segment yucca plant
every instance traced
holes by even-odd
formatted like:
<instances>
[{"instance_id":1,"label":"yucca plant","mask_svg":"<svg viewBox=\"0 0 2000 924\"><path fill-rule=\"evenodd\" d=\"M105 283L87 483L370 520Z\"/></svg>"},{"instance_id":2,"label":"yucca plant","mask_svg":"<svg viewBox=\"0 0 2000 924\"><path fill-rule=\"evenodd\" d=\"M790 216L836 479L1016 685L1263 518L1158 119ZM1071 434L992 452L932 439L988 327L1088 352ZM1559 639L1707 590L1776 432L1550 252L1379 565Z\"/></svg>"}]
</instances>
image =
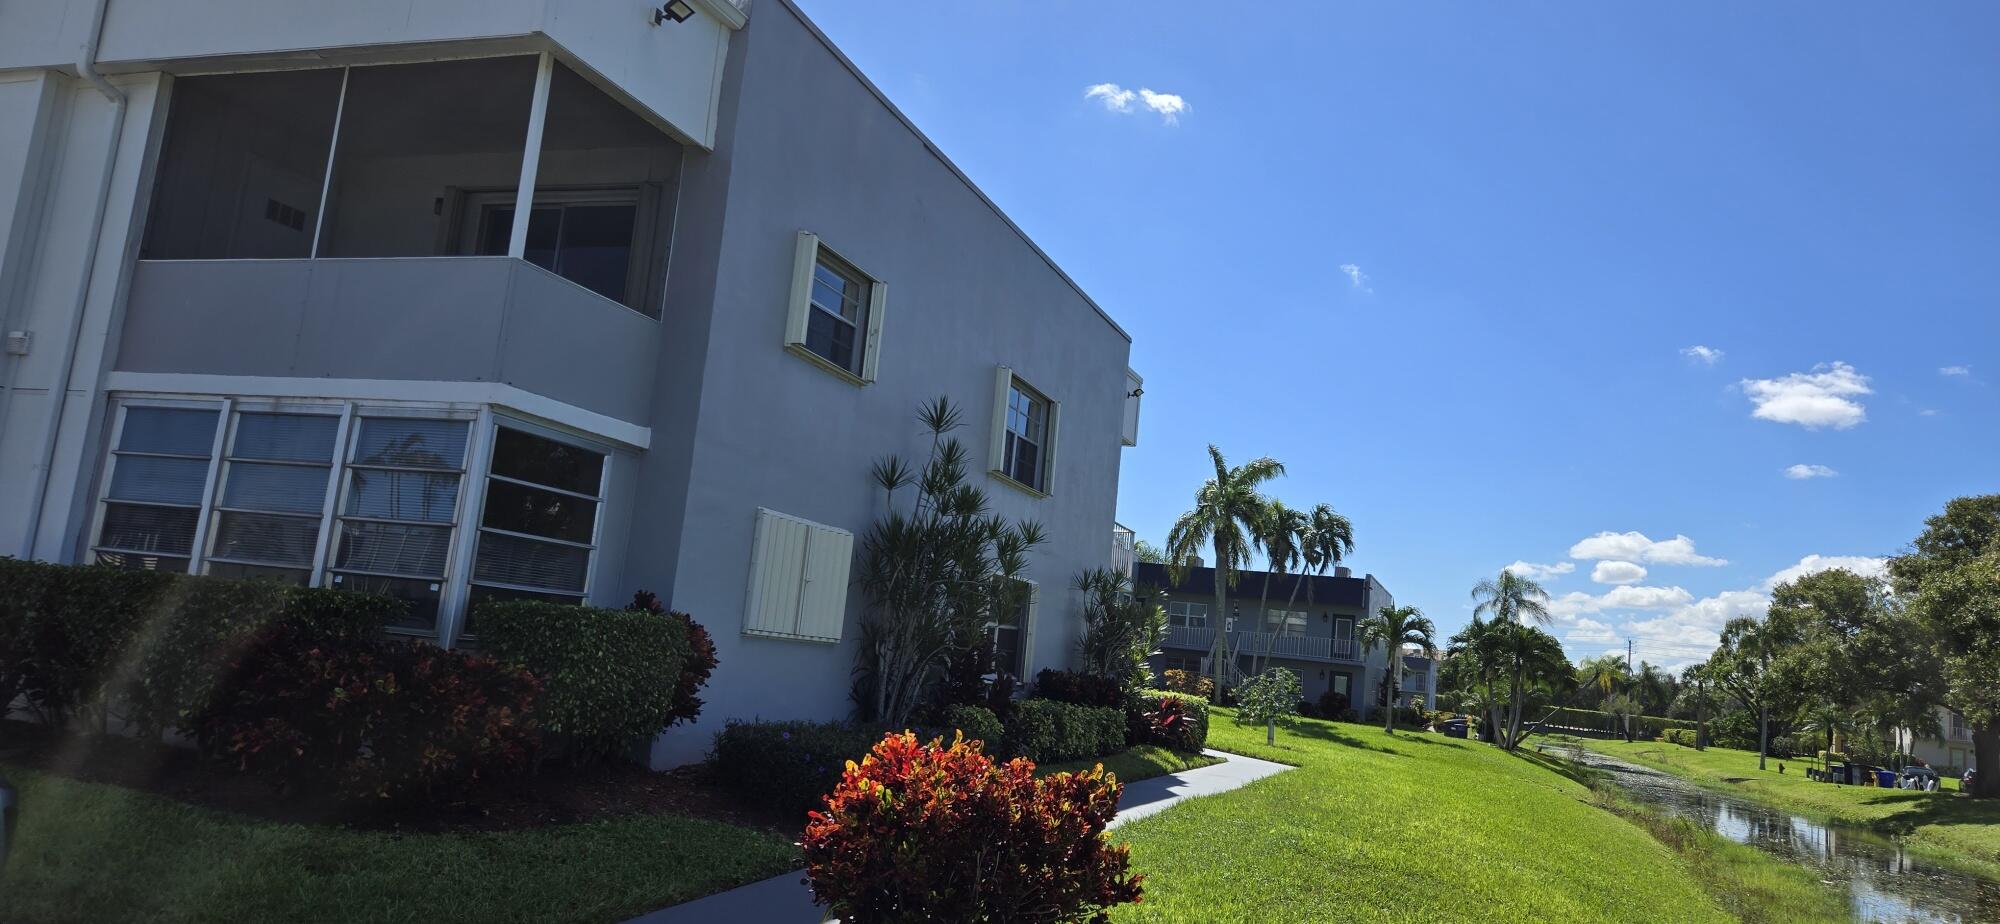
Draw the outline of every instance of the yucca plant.
<instances>
[{"instance_id":1,"label":"yucca plant","mask_svg":"<svg viewBox=\"0 0 2000 924\"><path fill-rule=\"evenodd\" d=\"M1075 586L1084 595L1084 632L1079 641L1080 667L1085 673L1116 680L1128 691L1145 685L1152 676L1146 660L1157 650L1168 622L1164 610L1152 601L1153 593L1135 594L1124 573L1102 568L1085 570L1076 577Z\"/></svg>"},{"instance_id":2,"label":"yucca plant","mask_svg":"<svg viewBox=\"0 0 2000 924\"><path fill-rule=\"evenodd\" d=\"M984 641L986 624L1022 605L1027 589L1022 580L1028 551L1044 541L1043 529L1034 522L1013 523L989 514L986 494L967 482L968 450L950 434L964 424L960 411L944 396L924 406L918 417L931 442L921 470L892 454L875 464L871 477L884 492L885 512L863 537L858 581L869 603L857 673L856 700L864 718L899 727L907 723L925 691L953 655Z\"/></svg>"}]
</instances>

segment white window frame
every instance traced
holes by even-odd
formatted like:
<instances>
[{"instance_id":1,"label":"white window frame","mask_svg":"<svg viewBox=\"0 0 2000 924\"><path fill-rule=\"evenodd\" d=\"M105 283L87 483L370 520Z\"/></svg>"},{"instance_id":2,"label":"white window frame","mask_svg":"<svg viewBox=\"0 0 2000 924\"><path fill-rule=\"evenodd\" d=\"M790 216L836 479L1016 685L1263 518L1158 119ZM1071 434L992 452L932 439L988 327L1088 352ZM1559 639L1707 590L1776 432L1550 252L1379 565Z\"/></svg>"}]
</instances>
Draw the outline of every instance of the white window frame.
<instances>
[{"instance_id":1,"label":"white window frame","mask_svg":"<svg viewBox=\"0 0 2000 924\"><path fill-rule=\"evenodd\" d=\"M1289 610L1281 608L1271 608L1265 610L1262 630L1268 634L1287 635L1303 635L1308 631L1310 623L1310 612L1303 610ZM1295 625L1297 632L1290 631Z\"/></svg>"},{"instance_id":2,"label":"white window frame","mask_svg":"<svg viewBox=\"0 0 2000 924\"><path fill-rule=\"evenodd\" d=\"M286 567L217 557L213 546L224 512L266 513L223 507L223 497L232 463L318 465L314 463L296 463L233 459L241 414L318 416L336 419L336 431L327 464L331 469L322 500L312 561L308 567L308 586L321 586L330 552L327 516L337 507L337 491L345 466L343 460L355 418L353 403L304 400L296 401L262 398L230 399L230 410L223 418L219 429L223 431L217 445L220 451L212 463L210 502L205 505L201 535L204 542L200 563L192 569L194 574L208 574L210 561L254 567Z\"/></svg>"},{"instance_id":3,"label":"white window frame","mask_svg":"<svg viewBox=\"0 0 2000 924\"><path fill-rule=\"evenodd\" d=\"M1052 496L1058 453L1060 414L1060 403L1016 374L1011 367L997 366L989 450L989 474L1006 484L1039 498ZM1016 391L1042 402L1045 408L1039 477L1039 484L1029 484L1018 479L1010 471L1006 446L1009 430L1007 424L1012 395Z\"/></svg>"},{"instance_id":4,"label":"white window frame","mask_svg":"<svg viewBox=\"0 0 2000 924\"><path fill-rule=\"evenodd\" d=\"M1195 601L1169 600L1166 608L1170 626L1199 629L1208 628L1210 606L1207 602ZM1182 620L1179 624L1172 622L1177 617ZM1198 624L1194 621L1197 617L1200 621ZM1176 607L1180 607L1180 612L1176 612Z\"/></svg>"},{"instance_id":5,"label":"white window frame","mask_svg":"<svg viewBox=\"0 0 2000 924\"><path fill-rule=\"evenodd\" d=\"M336 525L351 489L348 475L360 423L365 419L395 417L465 421L468 444L446 555L447 569L440 588L438 619L434 633L392 626L390 632L431 639L446 647L460 642L473 584L471 575L489 479L492 448L501 425L605 455L581 602L588 605L597 595L608 490L617 482L614 469L625 462L610 441L497 410L492 405L199 395L163 395L120 392L111 396L115 410L97 478L96 499L84 550L93 562L99 551L121 552L99 544L108 505L119 502L109 496L128 409L151 407L213 411L218 414L186 574L204 574L214 538L228 440L234 437L237 413L338 413L341 417L314 554L310 586L329 587L338 535ZM125 551L129 556L149 553Z\"/></svg>"},{"instance_id":6,"label":"white window frame","mask_svg":"<svg viewBox=\"0 0 2000 924\"><path fill-rule=\"evenodd\" d=\"M801 230L796 236L784 342L784 349L851 384L864 386L876 382L887 310L888 286L886 281L862 268L859 264L825 245L816 233ZM862 307L865 316L857 327L857 348L860 352L857 368L845 368L807 347L809 325L814 311L822 311L812 300L813 281L816 268L822 261L822 255L838 274L844 267L866 284Z\"/></svg>"},{"instance_id":7,"label":"white window frame","mask_svg":"<svg viewBox=\"0 0 2000 924\"><path fill-rule=\"evenodd\" d=\"M1035 676L1033 665L1033 631L1039 607L1040 588L1039 583L1028 579L1017 579L1025 588L1026 595L1021 609L1020 624L1015 627L1020 656L1019 672L1014 678L1024 684ZM986 640L995 644L997 657L997 634L1001 627L998 619L988 619L983 628ZM985 675L989 680L997 678L999 671L995 668Z\"/></svg>"},{"instance_id":8,"label":"white window frame","mask_svg":"<svg viewBox=\"0 0 2000 924\"><path fill-rule=\"evenodd\" d=\"M604 444L509 415L490 413L483 416L483 428L477 433L482 452L476 453L482 467L476 470L468 469L468 476L477 475L478 506L466 510L478 512L465 518L467 555L460 583L464 585L463 604L455 610L454 634L462 634L474 586L559 596L573 596L567 592L473 579L472 571L476 564L478 537L491 534L588 550L582 590L575 595L579 605L588 605L592 599L601 562L602 533L616 453ZM507 483L591 500L595 503L589 544L489 528L483 524L488 487L495 478ZM595 495L527 482L491 472L498 431L504 427L605 456Z\"/></svg>"},{"instance_id":9,"label":"white window frame","mask_svg":"<svg viewBox=\"0 0 2000 924\"><path fill-rule=\"evenodd\" d=\"M655 263L654 249L662 191L659 183L590 186L536 186L533 191L533 208L562 208L595 205L633 205L634 221L630 242L625 291L619 299L586 290L657 319L661 307L656 300L659 283L652 271ZM516 209L519 197L518 188L460 188L449 191L450 217L440 225L439 253L466 256L477 255L494 209ZM558 270L549 268L548 272L561 278Z\"/></svg>"}]
</instances>

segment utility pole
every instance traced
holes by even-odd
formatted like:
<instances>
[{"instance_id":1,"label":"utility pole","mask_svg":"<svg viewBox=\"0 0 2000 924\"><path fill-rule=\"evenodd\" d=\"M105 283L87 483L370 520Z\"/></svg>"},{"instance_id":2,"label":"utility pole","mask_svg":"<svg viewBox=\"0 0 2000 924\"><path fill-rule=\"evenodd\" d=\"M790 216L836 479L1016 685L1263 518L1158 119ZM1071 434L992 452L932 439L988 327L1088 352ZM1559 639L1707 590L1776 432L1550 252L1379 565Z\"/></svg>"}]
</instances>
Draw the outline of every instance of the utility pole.
<instances>
[{"instance_id":1,"label":"utility pole","mask_svg":"<svg viewBox=\"0 0 2000 924\"><path fill-rule=\"evenodd\" d=\"M1628 673L1633 670L1633 640L1628 637L1628 644L1627 663Z\"/></svg>"}]
</instances>

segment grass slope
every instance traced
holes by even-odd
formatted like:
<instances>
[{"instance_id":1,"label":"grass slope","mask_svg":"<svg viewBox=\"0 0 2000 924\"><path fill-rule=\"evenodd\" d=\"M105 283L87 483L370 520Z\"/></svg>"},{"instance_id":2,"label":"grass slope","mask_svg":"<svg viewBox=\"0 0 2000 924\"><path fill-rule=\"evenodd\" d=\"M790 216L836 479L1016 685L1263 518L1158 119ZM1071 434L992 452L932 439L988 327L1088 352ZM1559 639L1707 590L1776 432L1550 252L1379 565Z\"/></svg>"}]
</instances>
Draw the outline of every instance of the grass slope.
<instances>
[{"instance_id":1,"label":"grass slope","mask_svg":"<svg viewBox=\"0 0 2000 924\"><path fill-rule=\"evenodd\" d=\"M1117 922L1491 921L1522 920L1556 922L1736 920L1699 881L1683 858L1641 829L1594 804L1591 791L1553 762L1428 733L1406 732L1391 737L1368 725L1301 720L1267 748L1262 729L1237 728L1229 710L1216 710L1209 746L1294 765L1298 768L1219 796L1194 800L1120 828L1116 837L1131 842L1134 867L1147 875L1145 901L1113 913Z\"/></svg>"},{"instance_id":2,"label":"grass slope","mask_svg":"<svg viewBox=\"0 0 2000 924\"><path fill-rule=\"evenodd\" d=\"M1142 745L1101 759L1093 759L1038 765L1035 775L1044 776L1059 772L1086 772L1100 763L1123 784L1220 763L1222 759L1198 753L1189 754L1151 745Z\"/></svg>"},{"instance_id":3,"label":"grass slope","mask_svg":"<svg viewBox=\"0 0 2000 924\"><path fill-rule=\"evenodd\" d=\"M0 918L9 924L114 921L252 921L597 922L620 919L781 872L796 864L796 848L773 834L713 822L653 816L496 834L397 834L271 823L212 812L122 788L70 780L9 766L0 768L22 793L21 830L0 882Z\"/></svg>"},{"instance_id":4,"label":"grass slope","mask_svg":"<svg viewBox=\"0 0 2000 924\"><path fill-rule=\"evenodd\" d=\"M2000 878L2000 800L1977 801L1952 792L1929 793L1872 787L1842 786L1813 782L1805 777L1806 762L1786 760L1787 773L1777 773L1778 761L1770 760L1768 770L1758 771L1756 752L1715 747L1701 751L1661 742L1578 740L1581 745L1615 757L1669 772L1695 783L1794 812L1864 826L1905 837L1907 842L1925 853L1992 878Z\"/></svg>"}]
</instances>

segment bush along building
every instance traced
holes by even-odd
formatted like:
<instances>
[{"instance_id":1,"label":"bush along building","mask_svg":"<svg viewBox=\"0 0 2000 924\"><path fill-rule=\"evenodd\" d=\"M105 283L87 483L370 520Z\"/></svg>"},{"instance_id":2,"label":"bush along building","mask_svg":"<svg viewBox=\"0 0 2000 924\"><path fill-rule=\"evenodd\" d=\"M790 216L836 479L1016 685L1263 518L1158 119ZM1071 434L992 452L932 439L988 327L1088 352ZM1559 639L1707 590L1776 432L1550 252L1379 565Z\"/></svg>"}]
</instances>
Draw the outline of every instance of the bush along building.
<instances>
[{"instance_id":1,"label":"bush along building","mask_svg":"<svg viewBox=\"0 0 2000 924\"><path fill-rule=\"evenodd\" d=\"M1212 657L1221 650L1224 686L1274 667L1290 670L1299 677L1304 701L1316 707L1328 693L1343 701L1362 719L1370 718L1386 702L1390 653L1384 648L1365 649L1360 641L1360 623L1369 615L1395 604L1386 586L1372 574L1355 577L1347 567L1336 567L1332 575L1298 575L1246 570L1237 572L1237 584L1226 589L1230 613L1215 614L1215 568L1187 566L1176 583L1165 564L1138 562L1132 568L1134 587L1150 588L1167 614L1168 627L1159 652L1149 660L1157 676L1171 669L1210 677L1216 673ZM1425 709L1435 709L1435 666L1430 659L1405 652L1404 670L1396 702L1405 705L1417 698Z\"/></svg>"},{"instance_id":2,"label":"bush along building","mask_svg":"<svg viewBox=\"0 0 2000 924\"><path fill-rule=\"evenodd\" d=\"M718 658L700 721L657 739L649 759L661 767L697 758L727 718L831 718L847 714L863 604L851 578L857 537L885 511L870 465L887 453L921 458L930 448L916 411L942 394L959 406L971 474L999 517L1040 524L1019 611L989 626L998 661L1019 677L1071 662L1082 604L1071 577L1108 564L1121 447L1136 441L1138 391L1126 333L919 132L789 0L690 0L660 9L626 0L384 0L355 4L211 0L55 0L0 6L0 484L0 555L370 591L406 604L393 630L453 648L478 643L477 605L515 599L622 606L643 588L707 626Z\"/></svg>"}]
</instances>

